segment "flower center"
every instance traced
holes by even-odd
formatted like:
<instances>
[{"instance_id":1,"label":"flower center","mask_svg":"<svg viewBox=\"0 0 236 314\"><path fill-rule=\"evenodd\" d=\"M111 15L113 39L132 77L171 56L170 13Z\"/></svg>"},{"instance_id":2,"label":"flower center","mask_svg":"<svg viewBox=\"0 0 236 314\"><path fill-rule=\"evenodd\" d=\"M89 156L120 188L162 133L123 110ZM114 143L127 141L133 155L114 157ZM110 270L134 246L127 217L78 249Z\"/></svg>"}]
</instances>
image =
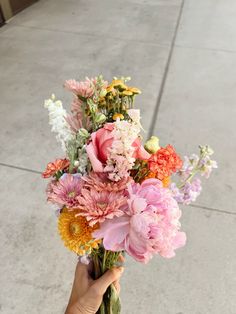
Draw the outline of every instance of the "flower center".
<instances>
[{"instance_id":1,"label":"flower center","mask_svg":"<svg viewBox=\"0 0 236 314\"><path fill-rule=\"evenodd\" d=\"M106 208L107 204L108 203L101 202L96 204L98 205L97 206L102 209Z\"/></svg>"},{"instance_id":2,"label":"flower center","mask_svg":"<svg viewBox=\"0 0 236 314\"><path fill-rule=\"evenodd\" d=\"M81 230L80 226L78 226L80 225L74 222L71 223L69 228L71 233L74 235L79 234Z\"/></svg>"},{"instance_id":3,"label":"flower center","mask_svg":"<svg viewBox=\"0 0 236 314\"><path fill-rule=\"evenodd\" d=\"M68 193L68 197L71 198L75 197L76 193L75 191L72 191Z\"/></svg>"}]
</instances>

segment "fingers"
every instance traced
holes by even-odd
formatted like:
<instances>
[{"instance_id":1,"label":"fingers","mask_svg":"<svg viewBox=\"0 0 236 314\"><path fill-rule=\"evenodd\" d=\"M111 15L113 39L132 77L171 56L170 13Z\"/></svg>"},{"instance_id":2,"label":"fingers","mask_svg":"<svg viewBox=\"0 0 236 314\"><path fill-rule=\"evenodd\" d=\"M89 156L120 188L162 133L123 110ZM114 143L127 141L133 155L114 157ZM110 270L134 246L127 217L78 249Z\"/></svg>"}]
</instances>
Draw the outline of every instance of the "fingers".
<instances>
[{"instance_id":1,"label":"fingers","mask_svg":"<svg viewBox=\"0 0 236 314\"><path fill-rule=\"evenodd\" d=\"M125 261L125 257L121 254L120 253L118 260L119 262L124 263Z\"/></svg>"},{"instance_id":2,"label":"fingers","mask_svg":"<svg viewBox=\"0 0 236 314\"><path fill-rule=\"evenodd\" d=\"M78 262L76 267L75 276L75 282L79 283L80 282L90 282L92 280L90 274L91 276L92 263L91 263L87 265L80 262Z\"/></svg>"},{"instance_id":3,"label":"fingers","mask_svg":"<svg viewBox=\"0 0 236 314\"><path fill-rule=\"evenodd\" d=\"M125 261L125 257L121 254L120 254L116 263L116 266L119 267L124 265Z\"/></svg>"},{"instance_id":4,"label":"fingers","mask_svg":"<svg viewBox=\"0 0 236 314\"><path fill-rule=\"evenodd\" d=\"M94 282L94 290L95 288L98 293L98 294L103 295L106 291L109 286L113 283L119 281L120 278L124 270L124 268L122 267L118 267L109 270L102 276Z\"/></svg>"},{"instance_id":5,"label":"fingers","mask_svg":"<svg viewBox=\"0 0 236 314\"><path fill-rule=\"evenodd\" d=\"M89 265L84 264L80 262L78 262L76 267L76 271L75 273L76 277L79 276L79 277L85 275L83 274L88 274L89 266Z\"/></svg>"}]
</instances>

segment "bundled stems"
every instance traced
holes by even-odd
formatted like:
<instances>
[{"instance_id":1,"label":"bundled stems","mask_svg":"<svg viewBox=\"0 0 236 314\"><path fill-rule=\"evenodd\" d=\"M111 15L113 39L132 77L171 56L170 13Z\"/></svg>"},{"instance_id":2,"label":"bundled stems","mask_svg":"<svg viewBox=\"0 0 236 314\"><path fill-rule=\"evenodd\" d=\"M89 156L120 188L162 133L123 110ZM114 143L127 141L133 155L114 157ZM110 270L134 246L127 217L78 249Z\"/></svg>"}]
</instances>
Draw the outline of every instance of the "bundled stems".
<instances>
[{"instance_id":1,"label":"bundled stems","mask_svg":"<svg viewBox=\"0 0 236 314\"><path fill-rule=\"evenodd\" d=\"M118 252L114 252L108 251L102 248L101 248L100 252L93 255L94 273L94 279L96 279L103 275L105 272L115 266L118 260L120 253ZM120 309L121 309L119 296L117 294L116 290L112 284L107 290L104 295L102 303L97 313L98 314L120 314Z\"/></svg>"}]
</instances>

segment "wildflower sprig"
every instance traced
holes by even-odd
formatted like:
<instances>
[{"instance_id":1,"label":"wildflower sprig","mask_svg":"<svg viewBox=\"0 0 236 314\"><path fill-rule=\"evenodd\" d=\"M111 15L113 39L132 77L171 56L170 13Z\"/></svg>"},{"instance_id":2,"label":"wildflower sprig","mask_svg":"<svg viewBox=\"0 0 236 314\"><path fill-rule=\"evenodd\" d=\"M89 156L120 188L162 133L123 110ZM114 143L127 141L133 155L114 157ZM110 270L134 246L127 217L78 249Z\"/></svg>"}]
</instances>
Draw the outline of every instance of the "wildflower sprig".
<instances>
[{"instance_id":1,"label":"wildflower sprig","mask_svg":"<svg viewBox=\"0 0 236 314\"><path fill-rule=\"evenodd\" d=\"M171 189L175 198L179 202L187 205L195 201L200 194L201 190L202 190L200 178L196 176L199 175L208 178L214 168L217 168L217 162L209 157L215 152L208 145L202 146L200 144L199 149L200 150L199 155L193 154L189 157L185 156L183 166L181 170L177 174L178 182L176 183L173 182L171 185Z\"/></svg>"}]
</instances>

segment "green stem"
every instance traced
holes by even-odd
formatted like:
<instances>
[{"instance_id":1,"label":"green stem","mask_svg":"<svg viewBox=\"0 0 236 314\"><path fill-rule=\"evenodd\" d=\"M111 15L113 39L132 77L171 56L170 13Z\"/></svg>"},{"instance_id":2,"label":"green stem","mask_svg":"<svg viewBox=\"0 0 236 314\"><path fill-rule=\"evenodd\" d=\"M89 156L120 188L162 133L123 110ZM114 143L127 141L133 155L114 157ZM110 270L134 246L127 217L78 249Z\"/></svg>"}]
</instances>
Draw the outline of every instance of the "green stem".
<instances>
[{"instance_id":1,"label":"green stem","mask_svg":"<svg viewBox=\"0 0 236 314\"><path fill-rule=\"evenodd\" d=\"M186 182L190 182L193 177L197 174L198 170L197 168L196 170L197 166L195 169L188 177L182 184L176 186L180 189L186 184Z\"/></svg>"},{"instance_id":2,"label":"green stem","mask_svg":"<svg viewBox=\"0 0 236 314\"><path fill-rule=\"evenodd\" d=\"M97 279L102 275L101 272L99 258L97 254L96 253L93 257L94 271L94 279Z\"/></svg>"},{"instance_id":3,"label":"green stem","mask_svg":"<svg viewBox=\"0 0 236 314\"><path fill-rule=\"evenodd\" d=\"M86 128L86 119L85 108L85 104L83 101L81 108L82 106L82 120L83 128L87 129Z\"/></svg>"},{"instance_id":4,"label":"green stem","mask_svg":"<svg viewBox=\"0 0 236 314\"><path fill-rule=\"evenodd\" d=\"M102 273L105 273L106 269L106 264L107 252L105 249L104 252L102 264Z\"/></svg>"}]
</instances>

